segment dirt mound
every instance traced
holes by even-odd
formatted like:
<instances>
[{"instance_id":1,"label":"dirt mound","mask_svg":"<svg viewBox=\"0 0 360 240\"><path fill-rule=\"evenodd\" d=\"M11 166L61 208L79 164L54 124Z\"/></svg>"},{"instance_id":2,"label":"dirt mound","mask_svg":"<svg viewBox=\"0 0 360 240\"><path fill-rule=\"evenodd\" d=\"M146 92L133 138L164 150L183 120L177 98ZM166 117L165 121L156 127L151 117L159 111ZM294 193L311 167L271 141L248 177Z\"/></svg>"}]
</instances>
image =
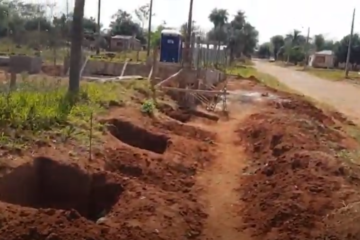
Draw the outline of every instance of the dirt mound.
<instances>
[{"instance_id":1,"label":"dirt mound","mask_svg":"<svg viewBox=\"0 0 360 240\"><path fill-rule=\"evenodd\" d=\"M180 109L182 108L175 109L171 106L166 104L162 104L158 106L158 108L161 112L174 119L181 122L185 123L196 118L201 118L216 122L219 120L219 117L213 114L211 114L204 112L196 110L184 109Z\"/></svg>"},{"instance_id":2,"label":"dirt mound","mask_svg":"<svg viewBox=\"0 0 360 240\"><path fill-rule=\"evenodd\" d=\"M245 144L245 151L252 160L249 167L245 170L241 188L242 198L246 205L243 211L244 229L251 229L254 235L264 237L268 240L309 239L314 239L318 237L323 237L325 226L323 219L329 211L339 207L351 196L351 191L346 191L342 187L351 185L345 177L346 171L335 153L340 150L348 149L352 142L345 134L333 129L327 117L320 114L316 111L309 109L308 112L296 114L285 111L275 110L251 115L240 124L238 132L241 144Z\"/></svg>"},{"instance_id":3,"label":"dirt mound","mask_svg":"<svg viewBox=\"0 0 360 240\"><path fill-rule=\"evenodd\" d=\"M0 240L7 240L29 239L50 240L67 240L76 239L80 236L84 239L92 239L97 237L101 237L101 239L121 239L119 234L113 232L109 227L96 225L95 223L87 220L74 210L37 209L26 208L22 208L12 205L1 203L0 208L2 213L0 217L1 226L0 231Z\"/></svg>"},{"instance_id":4,"label":"dirt mound","mask_svg":"<svg viewBox=\"0 0 360 240\"><path fill-rule=\"evenodd\" d=\"M354 127L355 124L340 113L335 111L325 110L317 108L314 104L305 99L304 97L296 95L286 95L284 96L288 101L274 102L270 102L270 106L271 105L278 109L288 110L293 112L299 115L305 115L317 121L319 121L323 124L331 125L335 125L337 121L341 123L349 125Z\"/></svg>"},{"instance_id":5,"label":"dirt mound","mask_svg":"<svg viewBox=\"0 0 360 240\"><path fill-rule=\"evenodd\" d=\"M149 153L137 153L128 148L120 147L113 150L108 150L105 157L107 159L106 164L106 170L120 174L129 177L138 179L148 184L152 184L158 186L164 190L167 191L189 192L190 188L195 184L193 177L195 174L199 165L194 162L182 162L181 156L171 155L174 157L168 158L154 156Z\"/></svg>"},{"instance_id":6,"label":"dirt mound","mask_svg":"<svg viewBox=\"0 0 360 240\"><path fill-rule=\"evenodd\" d=\"M274 110L275 111L270 111L253 114L247 118L244 122L242 122L239 130L240 138L246 143L245 147L248 152L258 157L266 157L272 159L280 156L285 153L306 149L307 150L322 150L327 152L330 151L328 144L329 143L337 150L347 149L349 140L351 143L352 141L339 131L335 130L329 126L321 123L321 121L314 121L306 117L297 115L292 115Z\"/></svg>"},{"instance_id":7,"label":"dirt mound","mask_svg":"<svg viewBox=\"0 0 360 240\"><path fill-rule=\"evenodd\" d=\"M42 65L41 70L41 71L47 75L52 76L61 76L63 73L63 66L59 65Z\"/></svg>"}]
</instances>

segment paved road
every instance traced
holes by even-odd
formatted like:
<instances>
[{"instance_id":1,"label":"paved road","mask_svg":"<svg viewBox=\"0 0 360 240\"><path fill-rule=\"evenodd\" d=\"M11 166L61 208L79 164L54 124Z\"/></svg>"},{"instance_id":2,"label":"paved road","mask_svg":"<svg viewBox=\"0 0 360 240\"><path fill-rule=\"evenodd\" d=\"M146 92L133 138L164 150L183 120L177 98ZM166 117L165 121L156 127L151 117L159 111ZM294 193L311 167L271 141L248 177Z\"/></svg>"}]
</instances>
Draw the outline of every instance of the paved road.
<instances>
[{"instance_id":1,"label":"paved road","mask_svg":"<svg viewBox=\"0 0 360 240\"><path fill-rule=\"evenodd\" d=\"M334 82L327 80L302 72L278 66L260 60L258 61L254 61L256 68L260 71L271 75L277 78L281 82L285 84L289 87L308 96L321 102L327 103L356 122L360 123L360 87L344 82Z\"/></svg>"}]
</instances>

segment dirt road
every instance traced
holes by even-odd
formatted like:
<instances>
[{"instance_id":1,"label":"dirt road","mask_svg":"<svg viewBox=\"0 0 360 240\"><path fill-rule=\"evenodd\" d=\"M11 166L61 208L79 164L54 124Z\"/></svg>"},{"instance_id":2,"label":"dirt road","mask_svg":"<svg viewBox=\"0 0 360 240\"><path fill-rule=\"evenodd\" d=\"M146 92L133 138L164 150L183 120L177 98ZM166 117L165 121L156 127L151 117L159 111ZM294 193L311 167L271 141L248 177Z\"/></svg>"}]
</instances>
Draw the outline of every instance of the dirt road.
<instances>
[{"instance_id":1,"label":"dirt road","mask_svg":"<svg viewBox=\"0 0 360 240\"><path fill-rule=\"evenodd\" d=\"M360 97L360 88L350 84L342 82L334 82L322 79L318 77L302 72L277 66L263 61L254 61L256 68L260 71L274 76L281 82L287 85L291 88L321 102L326 103L336 108L340 112L346 115L358 123L360 123L360 110L358 102Z\"/></svg>"},{"instance_id":2,"label":"dirt road","mask_svg":"<svg viewBox=\"0 0 360 240\"><path fill-rule=\"evenodd\" d=\"M239 194L237 190L241 179L241 171L245 166L245 157L242 153L242 149L235 144L236 138L236 128L240 120L250 115L251 111L241 111L243 112L234 116L228 121L219 122L216 128L202 124L193 125L216 133L218 137L217 142L216 160L211 167L198 176L197 182L203 188L204 192L200 198L205 202L208 207L208 218L206 222L204 232L208 239L212 238L222 240L226 240L241 239L246 240L251 238L246 233L238 229L241 219L238 213L239 203Z\"/></svg>"}]
</instances>

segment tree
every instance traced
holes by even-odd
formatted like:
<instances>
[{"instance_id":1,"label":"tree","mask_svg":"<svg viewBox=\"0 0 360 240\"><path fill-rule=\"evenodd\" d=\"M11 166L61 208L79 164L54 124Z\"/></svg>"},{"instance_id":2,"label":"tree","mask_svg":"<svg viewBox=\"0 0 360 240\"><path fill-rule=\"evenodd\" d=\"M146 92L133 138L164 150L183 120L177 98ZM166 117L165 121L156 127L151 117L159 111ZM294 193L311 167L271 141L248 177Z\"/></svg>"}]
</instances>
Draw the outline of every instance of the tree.
<instances>
[{"instance_id":1,"label":"tree","mask_svg":"<svg viewBox=\"0 0 360 240\"><path fill-rule=\"evenodd\" d=\"M110 34L113 35L130 35L130 36L134 35L143 43L147 42L144 36L144 33L141 27L138 23L134 22L130 14L127 12L120 9L114 14L112 18L112 22L110 24Z\"/></svg>"},{"instance_id":2,"label":"tree","mask_svg":"<svg viewBox=\"0 0 360 240\"><path fill-rule=\"evenodd\" d=\"M322 34L318 34L314 36L314 43L313 41L316 51L321 51L325 49L325 39L323 35Z\"/></svg>"},{"instance_id":3,"label":"tree","mask_svg":"<svg viewBox=\"0 0 360 240\"><path fill-rule=\"evenodd\" d=\"M335 43L336 48L335 49L335 54L337 61L337 62L341 63L346 62L347 52L349 44L350 36L351 35L347 35L337 43ZM360 38L359 34L354 34L352 39L352 43L350 59L350 63L353 64L360 64Z\"/></svg>"},{"instance_id":4,"label":"tree","mask_svg":"<svg viewBox=\"0 0 360 240\"><path fill-rule=\"evenodd\" d=\"M258 41L258 32L250 23L246 22L242 30L243 33L242 36L243 45L242 50L242 54L249 56L253 53Z\"/></svg>"},{"instance_id":5,"label":"tree","mask_svg":"<svg viewBox=\"0 0 360 240\"><path fill-rule=\"evenodd\" d=\"M269 58L271 55L271 43L267 42L268 43L264 43L260 45L258 50L257 54L259 58Z\"/></svg>"},{"instance_id":6,"label":"tree","mask_svg":"<svg viewBox=\"0 0 360 240\"><path fill-rule=\"evenodd\" d=\"M84 10L85 0L76 0L75 2L73 18L71 34L71 49L70 62L69 85L69 89L68 89L70 93L77 93L80 88L80 73L82 54L83 29L83 22Z\"/></svg>"},{"instance_id":7,"label":"tree","mask_svg":"<svg viewBox=\"0 0 360 240\"><path fill-rule=\"evenodd\" d=\"M294 29L293 32L286 35L284 41L285 41L284 48L285 53L287 58L287 62L293 62L295 63L300 61L301 57L296 55L297 54L301 53L301 47L306 43L306 39L302 34L301 36L301 31ZM305 54L300 55L305 57Z\"/></svg>"},{"instance_id":8,"label":"tree","mask_svg":"<svg viewBox=\"0 0 360 240\"><path fill-rule=\"evenodd\" d=\"M258 32L250 23L246 21L246 17L244 11L238 11L234 18L227 27L227 44L230 51L230 62L234 61L235 56L238 57L245 55L249 56L254 53L254 51L258 42Z\"/></svg>"},{"instance_id":9,"label":"tree","mask_svg":"<svg viewBox=\"0 0 360 240\"><path fill-rule=\"evenodd\" d=\"M142 6L135 10L135 14L139 21L140 21L141 27L143 29L144 29L145 23L149 20L150 10L150 4L146 4Z\"/></svg>"},{"instance_id":10,"label":"tree","mask_svg":"<svg viewBox=\"0 0 360 240\"><path fill-rule=\"evenodd\" d=\"M280 35L276 35L271 38L271 43L273 47L273 55L275 60L277 60L278 56L280 50L284 45L285 44L284 37Z\"/></svg>"},{"instance_id":11,"label":"tree","mask_svg":"<svg viewBox=\"0 0 360 240\"><path fill-rule=\"evenodd\" d=\"M209 16L209 20L213 23L214 27L214 28L221 27L225 26L225 25L228 21L228 15L229 15L226 9L220 9L214 8L216 9L213 9Z\"/></svg>"},{"instance_id":12,"label":"tree","mask_svg":"<svg viewBox=\"0 0 360 240\"><path fill-rule=\"evenodd\" d=\"M188 29L187 31L188 25L186 21L185 23L181 25L180 30L180 31L182 35L186 40L187 37L187 33ZM191 32L198 32L200 29L199 25L198 27L195 21L192 21L191 28Z\"/></svg>"},{"instance_id":13,"label":"tree","mask_svg":"<svg viewBox=\"0 0 360 240\"><path fill-rule=\"evenodd\" d=\"M306 42L306 38L302 35L301 36L301 31L294 29L292 33L287 34L285 38L286 39L289 41L290 41L290 45L293 47L302 45Z\"/></svg>"},{"instance_id":14,"label":"tree","mask_svg":"<svg viewBox=\"0 0 360 240\"><path fill-rule=\"evenodd\" d=\"M160 45L161 37L161 31L166 28L166 23L164 20L163 23L158 26L156 30L157 31L150 33L152 34L151 39L150 45L152 48L157 47L161 46Z\"/></svg>"},{"instance_id":15,"label":"tree","mask_svg":"<svg viewBox=\"0 0 360 240\"><path fill-rule=\"evenodd\" d=\"M218 47L220 47L220 42L225 42L227 37L225 26L228 22L228 15L229 15L226 9L220 9L214 8L216 9L213 9L209 16L209 20L212 22L214 26L212 30L209 32L208 37L210 40L217 41L218 43Z\"/></svg>"}]
</instances>

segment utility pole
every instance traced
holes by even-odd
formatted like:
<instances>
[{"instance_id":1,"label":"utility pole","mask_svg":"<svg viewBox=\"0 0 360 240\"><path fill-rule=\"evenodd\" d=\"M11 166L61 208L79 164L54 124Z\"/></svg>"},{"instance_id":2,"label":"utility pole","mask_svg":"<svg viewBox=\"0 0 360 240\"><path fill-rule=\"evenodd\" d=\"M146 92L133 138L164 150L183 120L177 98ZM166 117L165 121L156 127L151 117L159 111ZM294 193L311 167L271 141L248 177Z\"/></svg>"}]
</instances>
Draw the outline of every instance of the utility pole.
<instances>
[{"instance_id":1,"label":"utility pole","mask_svg":"<svg viewBox=\"0 0 360 240\"><path fill-rule=\"evenodd\" d=\"M66 3L66 17L68 20L69 12L69 1L67 0Z\"/></svg>"},{"instance_id":2,"label":"utility pole","mask_svg":"<svg viewBox=\"0 0 360 240\"><path fill-rule=\"evenodd\" d=\"M10 23L9 25L10 17L10 13L9 8L6 12L7 20L7 31L6 35L7 33L7 38L10 38Z\"/></svg>"},{"instance_id":3,"label":"utility pole","mask_svg":"<svg viewBox=\"0 0 360 240\"><path fill-rule=\"evenodd\" d=\"M97 33L96 50L96 54L99 55L100 53L100 42L101 38L100 33L100 22L101 6L101 0L98 0L98 11L97 28Z\"/></svg>"},{"instance_id":4,"label":"utility pole","mask_svg":"<svg viewBox=\"0 0 360 240\"><path fill-rule=\"evenodd\" d=\"M149 18L148 23L148 30L147 47L147 57L151 56L150 55L150 47L151 35L151 31L152 17L153 13L152 15L153 7L153 0L150 0Z\"/></svg>"},{"instance_id":5,"label":"utility pole","mask_svg":"<svg viewBox=\"0 0 360 240\"><path fill-rule=\"evenodd\" d=\"M191 62L192 56L191 58L190 44L191 40L192 20L193 4L193 0L190 0L189 12L187 29L187 33L185 41L185 55L184 53L185 61L185 66L187 66L187 63L189 68L191 67Z\"/></svg>"},{"instance_id":6,"label":"utility pole","mask_svg":"<svg viewBox=\"0 0 360 240\"><path fill-rule=\"evenodd\" d=\"M38 16L38 27L37 25L38 28L38 32L40 37L41 26L40 28L40 20L41 22L40 13L40 3L38 3L38 9L37 7L38 13L37 11L38 15L37 18Z\"/></svg>"},{"instance_id":7,"label":"utility pole","mask_svg":"<svg viewBox=\"0 0 360 240\"><path fill-rule=\"evenodd\" d=\"M355 13L355 9L354 7L353 14L351 28L349 43L348 48L346 61L345 74L345 78L348 78L349 70L350 55L351 55L352 42L354 27Z\"/></svg>"},{"instance_id":8,"label":"utility pole","mask_svg":"<svg viewBox=\"0 0 360 240\"><path fill-rule=\"evenodd\" d=\"M308 27L306 42L305 49L305 59L304 70L306 70L308 64L309 50L309 45L310 31L310 27Z\"/></svg>"}]
</instances>

